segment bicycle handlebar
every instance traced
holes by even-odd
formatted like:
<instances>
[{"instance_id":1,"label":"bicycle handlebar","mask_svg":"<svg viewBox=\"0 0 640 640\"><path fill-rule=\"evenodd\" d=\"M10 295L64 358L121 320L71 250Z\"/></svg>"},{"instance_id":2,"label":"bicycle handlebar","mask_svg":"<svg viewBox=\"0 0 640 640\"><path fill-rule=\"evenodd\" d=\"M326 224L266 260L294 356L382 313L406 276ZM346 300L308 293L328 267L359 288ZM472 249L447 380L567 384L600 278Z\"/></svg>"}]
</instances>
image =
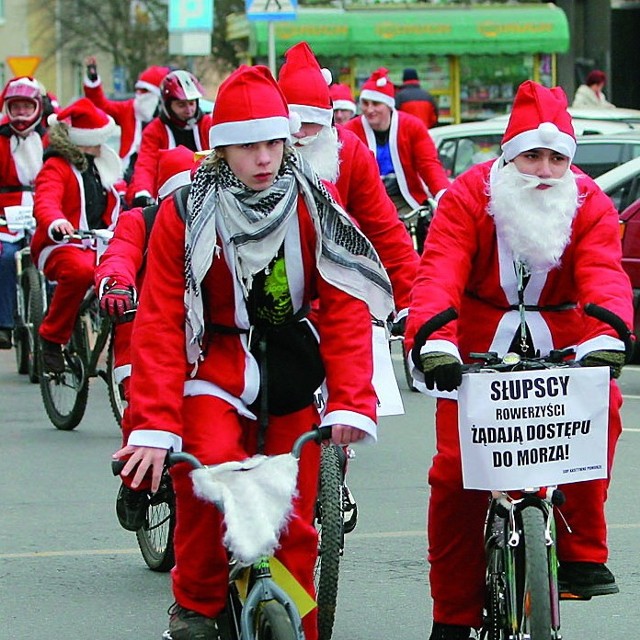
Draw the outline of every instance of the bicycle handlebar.
<instances>
[{"instance_id":1,"label":"bicycle handlebar","mask_svg":"<svg viewBox=\"0 0 640 640\"><path fill-rule=\"evenodd\" d=\"M56 241L70 240L74 239L78 240L93 239L97 239L108 240L113 236L113 232L106 229L93 229L89 230L75 229L72 234L61 233L58 229L52 229L51 234L52 238Z\"/></svg>"},{"instance_id":2,"label":"bicycle handlebar","mask_svg":"<svg viewBox=\"0 0 640 640\"><path fill-rule=\"evenodd\" d=\"M300 459L301 450L306 443L313 441L318 443L331 438L332 428L331 426L320 427L316 426L314 428L302 434L297 438L292 447L291 453L296 459ZM184 452L174 452L169 449L165 461L165 466L170 467L179 463L185 462L191 465L195 469L204 467L200 460L191 454ZM119 476L127 461L125 460L111 460L111 467L114 476Z\"/></svg>"},{"instance_id":3,"label":"bicycle handlebar","mask_svg":"<svg viewBox=\"0 0 640 640\"><path fill-rule=\"evenodd\" d=\"M601 321L614 329L625 346L625 364L630 363L633 353L634 345L633 334L619 316L607 309L593 303L587 303L584 307L584 312L589 316ZM449 307L426 322L417 332L411 354L412 361L416 367L420 368L420 350L431 335L450 322L458 318L458 313L454 307ZM524 359L520 362L558 364L566 354L566 351L553 350L549 356ZM477 357L487 356L491 354L472 354Z\"/></svg>"}]
</instances>

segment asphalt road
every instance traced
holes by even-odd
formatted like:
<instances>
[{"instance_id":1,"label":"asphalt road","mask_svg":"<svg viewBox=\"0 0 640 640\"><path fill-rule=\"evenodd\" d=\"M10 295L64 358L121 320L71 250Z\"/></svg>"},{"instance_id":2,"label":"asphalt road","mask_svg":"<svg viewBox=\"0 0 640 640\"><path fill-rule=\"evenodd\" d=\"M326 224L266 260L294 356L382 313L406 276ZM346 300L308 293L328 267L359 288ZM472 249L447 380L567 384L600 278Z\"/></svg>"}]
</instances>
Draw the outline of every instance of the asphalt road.
<instances>
[{"instance_id":1,"label":"asphalt road","mask_svg":"<svg viewBox=\"0 0 640 640\"><path fill-rule=\"evenodd\" d=\"M15 640L159 640L167 621L166 610L172 601L168 575L149 572L137 549L134 536L118 527L113 507L118 481L110 475L109 458L119 444L119 433L109 408L104 383L93 380L86 417L74 432L59 432L49 423L41 403L38 387L16 373L12 352L1 351L0 356L0 440L3 449L0 494L0 638ZM432 400L406 390L402 381L405 416L381 419L379 444L359 446L349 469L349 483L361 513L356 530L348 536L341 571L339 606L334 636L335 640L427 640L431 613L425 556L426 475L434 447ZM620 440L608 507L611 556L609 564L616 575L622 593L585 602L562 604L564 640L635 639L640 618L640 557L639 553L640 511L637 486L640 478L640 369L628 366L620 380L626 400L623 412L625 430Z\"/></svg>"}]
</instances>

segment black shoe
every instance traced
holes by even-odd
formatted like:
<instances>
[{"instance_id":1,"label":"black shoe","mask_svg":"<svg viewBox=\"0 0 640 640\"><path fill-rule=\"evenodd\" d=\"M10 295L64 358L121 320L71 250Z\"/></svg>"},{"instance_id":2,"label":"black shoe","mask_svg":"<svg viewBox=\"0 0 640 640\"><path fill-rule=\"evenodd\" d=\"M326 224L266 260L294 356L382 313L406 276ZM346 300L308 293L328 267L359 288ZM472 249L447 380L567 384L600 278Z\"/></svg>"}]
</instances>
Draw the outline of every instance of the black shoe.
<instances>
[{"instance_id":1,"label":"black shoe","mask_svg":"<svg viewBox=\"0 0 640 640\"><path fill-rule=\"evenodd\" d=\"M562 599L576 598L581 599L587 599L594 596L618 593L619 589L615 582L615 577L604 563L582 562L560 562L558 572L558 586Z\"/></svg>"},{"instance_id":2,"label":"black shoe","mask_svg":"<svg viewBox=\"0 0 640 640\"><path fill-rule=\"evenodd\" d=\"M12 330L7 328L0 328L0 350L6 350L11 349L12 345Z\"/></svg>"},{"instance_id":3,"label":"black shoe","mask_svg":"<svg viewBox=\"0 0 640 640\"><path fill-rule=\"evenodd\" d=\"M176 603L174 603L168 611L170 617L169 624L169 633L172 640L220 640L216 619L207 617L197 612L187 609Z\"/></svg>"},{"instance_id":4,"label":"black shoe","mask_svg":"<svg viewBox=\"0 0 640 640\"><path fill-rule=\"evenodd\" d=\"M65 365L64 356L62 352L62 345L50 341L43 338L41 338L42 357L43 371L56 374L65 372Z\"/></svg>"},{"instance_id":5,"label":"black shoe","mask_svg":"<svg viewBox=\"0 0 640 640\"><path fill-rule=\"evenodd\" d=\"M471 628L457 625L451 625L435 622L434 622L429 640L470 640L471 634Z\"/></svg>"},{"instance_id":6,"label":"black shoe","mask_svg":"<svg viewBox=\"0 0 640 640\"><path fill-rule=\"evenodd\" d=\"M120 525L126 530L135 532L144 526L146 518L147 509L149 505L149 497L147 491L136 491L122 484L118 492L116 500L116 512Z\"/></svg>"}]
</instances>

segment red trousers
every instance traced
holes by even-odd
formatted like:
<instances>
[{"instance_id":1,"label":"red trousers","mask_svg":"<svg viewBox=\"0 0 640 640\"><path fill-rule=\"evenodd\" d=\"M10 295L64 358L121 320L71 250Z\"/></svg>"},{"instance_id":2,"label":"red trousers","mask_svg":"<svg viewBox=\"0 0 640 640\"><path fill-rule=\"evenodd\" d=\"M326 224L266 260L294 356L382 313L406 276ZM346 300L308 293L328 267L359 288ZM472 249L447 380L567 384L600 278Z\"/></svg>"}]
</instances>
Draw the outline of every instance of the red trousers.
<instances>
[{"instance_id":1,"label":"red trousers","mask_svg":"<svg viewBox=\"0 0 640 640\"><path fill-rule=\"evenodd\" d=\"M182 606L214 618L225 606L228 581L228 555L222 543L222 521L220 512L212 505L194 496L188 465L182 464L171 469L176 494L177 516L174 540L176 564L172 572L173 591L176 601ZM227 461L244 459L254 454L257 423L240 416L235 409L223 400L212 396L192 396L184 399L184 420L183 449L199 458L205 464L217 464ZM299 465L298 483L293 515L280 540L281 547L275 554L309 593L315 596L313 574L317 553L317 536L313 521L319 471L320 447L311 443L304 447ZM315 407L311 406L296 413L280 417L271 417L266 434L265 454L270 455L289 452L296 437L319 422ZM314 610L303 619L306 640L317 640L317 617Z\"/></svg>"},{"instance_id":2,"label":"red trousers","mask_svg":"<svg viewBox=\"0 0 640 640\"><path fill-rule=\"evenodd\" d=\"M463 489L457 418L457 402L440 398L437 403L436 416L436 431L437 449L429 474L429 482L431 489L428 513L428 525L430 578L434 622L480 628L484 594L485 567L483 535L484 521L488 505L489 492ZM609 483L608 479L562 485L562 490L566 496L566 503L560 509L574 533L569 534L560 517L556 519L559 560L606 562L608 555L604 508ZM622 429L619 411L622 404L622 396L616 384L612 382L610 390L608 463L610 476L616 444Z\"/></svg>"},{"instance_id":3,"label":"red trousers","mask_svg":"<svg viewBox=\"0 0 640 640\"><path fill-rule=\"evenodd\" d=\"M40 337L58 344L66 344L70 339L81 303L89 287L93 286L96 255L93 250L69 246L62 246L54 250L47 259L44 268L44 274L48 280L57 282L48 310L39 330Z\"/></svg>"}]
</instances>

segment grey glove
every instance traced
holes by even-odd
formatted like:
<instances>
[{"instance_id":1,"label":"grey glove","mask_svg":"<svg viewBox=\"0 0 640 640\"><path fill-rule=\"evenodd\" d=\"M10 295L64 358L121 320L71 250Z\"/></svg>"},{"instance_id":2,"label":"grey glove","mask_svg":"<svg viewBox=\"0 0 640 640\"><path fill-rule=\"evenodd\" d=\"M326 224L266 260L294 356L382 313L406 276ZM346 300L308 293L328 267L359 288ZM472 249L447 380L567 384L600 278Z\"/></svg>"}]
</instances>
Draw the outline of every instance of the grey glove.
<instances>
[{"instance_id":1,"label":"grey glove","mask_svg":"<svg viewBox=\"0 0 640 640\"><path fill-rule=\"evenodd\" d=\"M581 364L584 366L610 366L611 378L618 378L625 363L625 352L621 351L607 350L596 350L586 354L581 360Z\"/></svg>"},{"instance_id":2,"label":"grey glove","mask_svg":"<svg viewBox=\"0 0 640 640\"><path fill-rule=\"evenodd\" d=\"M428 389L433 390L434 386L441 391L452 391L458 388L462 381L462 366L459 360L453 355L443 352L429 352L420 355L420 359L424 375L425 383Z\"/></svg>"}]
</instances>

